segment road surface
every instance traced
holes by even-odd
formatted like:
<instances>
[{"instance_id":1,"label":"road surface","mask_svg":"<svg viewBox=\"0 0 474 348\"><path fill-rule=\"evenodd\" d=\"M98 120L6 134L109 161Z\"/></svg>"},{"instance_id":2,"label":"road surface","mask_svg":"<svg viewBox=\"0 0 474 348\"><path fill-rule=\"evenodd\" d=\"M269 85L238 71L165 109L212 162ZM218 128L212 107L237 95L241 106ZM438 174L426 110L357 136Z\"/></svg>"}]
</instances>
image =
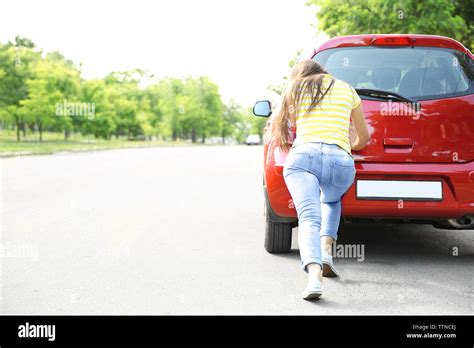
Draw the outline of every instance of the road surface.
<instances>
[{"instance_id":1,"label":"road surface","mask_svg":"<svg viewBox=\"0 0 474 348\"><path fill-rule=\"evenodd\" d=\"M3 159L1 163L2 236L0 311L5 314L474 314L474 231L440 231L428 225L354 224L341 227L339 244L364 246L364 260L346 257L335 260L342 277L324 281L323 298L317 302L306 302L299 297L306 283L305 274L300 270L296 227L294 231L292 251L285 255L270 255L263 248L264 229L262 181L262 146L201 146L117 150Z\"/></svg>"}]
</instances>

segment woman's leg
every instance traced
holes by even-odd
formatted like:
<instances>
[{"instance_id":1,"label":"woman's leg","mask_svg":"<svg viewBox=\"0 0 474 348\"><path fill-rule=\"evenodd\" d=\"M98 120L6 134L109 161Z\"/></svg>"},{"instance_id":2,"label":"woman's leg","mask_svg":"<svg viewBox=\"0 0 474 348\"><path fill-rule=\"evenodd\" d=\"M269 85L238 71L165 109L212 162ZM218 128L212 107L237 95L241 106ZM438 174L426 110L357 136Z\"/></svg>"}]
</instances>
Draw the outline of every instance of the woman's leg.
<instances>
[{"instance_id":1,"label":"woman's leg","mask_svg":"<svg viewBox=\"0 0 474 348\"><path fill-rule=\"evenodd\" d=\"M320 235L321 239L322 250L331 257L333 243L337 240L341 214L341 200L343 195L349 188L353 182L355 173L354 162L351 156L341 150L337 150L335 154L333 149L327 149L327 153L325 153L323 167L326 173L325 180L320 184L321 194L321 210L322 222ZM325 263L328 263L330 267L325 266L325 271L328 277L337 275L332 264L332 258L325 256Z\"/></svg>"},{"instance_id":2,"label":"woman's leg","mask_svg":"<svg viewBox=\"0 0 474 348\"><path fill-rule=\"evenodd\" d=\"M330 236L324 235L325 236L321 236L321 247L322 251L326 252L327 254L332 256L332 252L333 244L335 241L335 239L334 238Z\"/></svg>"},{"instance_id":3,"label":"woman's leg","mask_svg":"<svg viewBox=\"0 0 474 348\"><path fill-rule=\"evenodd\" d=\"M337 235L341 213L341 204L339 196L335 202L329 202L327 198L328 188L321 184L321 201L322 225L320 234L321 238L322 260L323 264L322 275L326 277L333 277L338 276L335 266L332 259L332 249L334 241L337 240ZM329 188L330 191L334 191L330 188ZM334 194L333 192L328 195Z\"/></svg>"},{"instance_id":4,"label":"woman's leg","mask_svg":"<svg viewBox=\"0 0 474 348\"><path fill-rule=\"evenodd\" d=\"M328 202L323 192L321 194L321 216L322 218L320 234L321 240L321 247L325 252L332 256L332 247L333 243L337 240L337 234L339 226L341 214L341 202L340 198L334 202ZM323 191L328 192L326 190Z\"/></svg>"},{"instance_id":5,"label":"woman's leg","mask_svg":"<svg viewBox=\"0 0 474 348\"><path fill-rule=\"evenodd\" d=\"M321 257L320 231L321 225L320 192L318 179L315 175L304 170L298 170L293 168L285 173L285 182L293 200L297 212L299 223L299 231L298 238L301 260L301 268L312 276L320 278L322 264Z\"/></svg>"}]
</instances>

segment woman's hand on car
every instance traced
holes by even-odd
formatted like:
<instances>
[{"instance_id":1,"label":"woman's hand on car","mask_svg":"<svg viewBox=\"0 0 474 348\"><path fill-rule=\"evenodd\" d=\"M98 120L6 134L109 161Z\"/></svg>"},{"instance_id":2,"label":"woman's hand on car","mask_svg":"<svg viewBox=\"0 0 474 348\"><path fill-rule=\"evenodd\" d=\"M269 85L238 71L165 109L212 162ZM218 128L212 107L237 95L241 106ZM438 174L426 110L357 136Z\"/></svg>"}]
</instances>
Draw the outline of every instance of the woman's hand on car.
<instances>
[{"instance_id":1,"label":"woman's hand on car","mask_svg":"<svg viewBox=\"0 0 474 348\"><path fill-rule=\"evenodd\" d=\"M370 137L365 119L364 112L362 106L362 102L356 108L352 110L351 117L352 121L349 128L349 133L350 143L352 150L357 151L362 150L366 145Z\"/></svg>"}]
</instances>

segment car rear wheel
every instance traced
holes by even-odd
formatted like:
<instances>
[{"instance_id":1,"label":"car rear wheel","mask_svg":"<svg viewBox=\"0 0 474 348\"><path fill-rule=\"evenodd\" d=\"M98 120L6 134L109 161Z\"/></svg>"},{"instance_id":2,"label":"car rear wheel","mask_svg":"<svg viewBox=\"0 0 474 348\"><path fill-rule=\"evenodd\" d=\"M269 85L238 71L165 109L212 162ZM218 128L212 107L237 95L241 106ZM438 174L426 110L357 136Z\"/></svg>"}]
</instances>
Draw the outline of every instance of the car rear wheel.
<instances>
[{"instance_id":1,"label":"car rear wheel","mask_svg":"<svg viewBox=\"0 0 474 348\"><path fill-rule=\"evenodd\" d=\"M266 250L270 253L286 253L290 251L291 247L292 233L293 223L281 222L275 222L270 220L267 212L266 217L265 240L264 246Z\"/></svg>"}]
</instances>

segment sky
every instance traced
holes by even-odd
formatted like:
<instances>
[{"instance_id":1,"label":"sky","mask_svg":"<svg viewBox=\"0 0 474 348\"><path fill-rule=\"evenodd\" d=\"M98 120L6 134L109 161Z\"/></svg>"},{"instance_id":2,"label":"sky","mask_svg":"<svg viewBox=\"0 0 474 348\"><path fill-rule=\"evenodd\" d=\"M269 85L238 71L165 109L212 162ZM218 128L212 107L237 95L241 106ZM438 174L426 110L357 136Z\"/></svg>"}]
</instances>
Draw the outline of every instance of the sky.
<instances>
[{"instance_id":1,"label":"sky","mask_svg":"<svg viewBox=\"0 0 474 348\"><path fill-rule=\"evenodd\" d=\"M277 85L288 72L288 63L300 47L308 52L316 47L324 38L324 34L317 34L315 9L305 6L305 0L78 0L1 0L0 5L0 42L4 43L19 35L31 39L38 47L47 51L57 50L77 64L82 63L83 77L88 78L103 77L110 72L136 68L147 69L158 79L165 76L207 76L219 85L224 101L235 100L243 106L252 106L255 101L273 97L268 90L268 85Z\"/></svg>"}]
</instances>

